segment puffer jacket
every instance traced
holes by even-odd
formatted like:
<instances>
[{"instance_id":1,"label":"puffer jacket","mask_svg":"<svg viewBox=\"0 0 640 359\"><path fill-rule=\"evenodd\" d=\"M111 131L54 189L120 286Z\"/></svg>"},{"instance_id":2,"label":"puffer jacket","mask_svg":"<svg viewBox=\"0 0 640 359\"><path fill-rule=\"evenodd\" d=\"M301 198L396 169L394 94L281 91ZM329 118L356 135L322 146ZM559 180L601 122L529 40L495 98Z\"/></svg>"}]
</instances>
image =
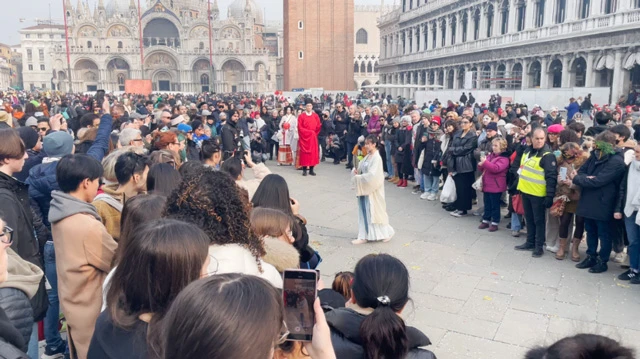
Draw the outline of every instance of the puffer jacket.
<instances>
[{"instance_id":1,"label":"puffer jacket","mask_svg":"<svg viewBox=\"0 0 640 359\"><path fill-rule=\"evenodd\" d=\"M326 318L331 330L331 339L337 359L360 359L364 358L364 351L359 331L362 321L367 317L348 308L337 308L326 313ZM430 351L419 347L431 345L429 338L417 329L412 327L407 326L406 331L408 339L408 344L410 349L408 355L403 359L436 359L436 356Z\"/></svg>"},{"instance_id":2,"label":"puffer jacket","mask_svg":"<svg viewBox=\"0 0 640 359\"><path fill-rule=\"evenodd\" d=\"M463 138L462 135L463 131L459 130L453 137L448 149L447 167L449 172L464 173L475 172L477 163L473 155L473 152L477 146L477 137L474 131L469 131Z\"/></svg>"},{"instance_id":3,"label":"puffer jacket","mask_svg":"<svg viewBox=\"0 0 640 359\"><path fill-rule=\"evenodd\" d=\"M601 154L599 150L594 150L584 165L579 168L577 176L572 179L574 184L581 187L581 195L576 214L588 219L603 221L612 221L614 210L619 192L620 185L623 179L626 168L621 150L616 150L615 154Z\"/></svg>"},{"instance_id":4,"label":"puffer jacket","mask_svg":"<svg viewBox=\"0 0 640 359\"><path fill-rule=\"evenodd\" d=\"M43 151L37 152L31 149L26 150L28 157L25 161L22 171L13 174L14 177L20 181L25 182L29 175L29 171L34 167L42 163L43 159L46 157L46 153Z\"/></svg>"},{"instance_id":5,"label":"puffer jacket","mask_svg":"<svg viewBox=\"0 0 640 359\"><path fill-rule=\"evenodd\" d=\"M5 359L26 359L30 358L26 355L24 350L18 349L24 347L28 344L25 343L21 334L11 322L4 311L0 307L0 358Z\"/></svg>"},{"instance_id":6,"label":"puffer jacket","mask_svg":"<svg viewBox=\"0 0 640 359\"><path fill-rule=\"evenodd\" d=\"M34 322L33 309L30 300L24 292L16 288L0 288L0 307L5 312L11 323L20 333L25 343L23 347L17 348L25 352L27 351L27 345L31 336Z\"/></svg>"},{"instance_id":7,"label":"puffer jacket","mask_svg":"<svg viewBox=\"0 0 640 359\"><path fill-rule=\"evenodd\" d=\"M501 193L507 190L507 172L509 169L510 161L507 152L504 152L498 155L494 153L490 153L482 164L478 166L478 169L483 171L483 177L482 181L483 185L482 191L486 193Z\"/></svg>"}]
</instances>

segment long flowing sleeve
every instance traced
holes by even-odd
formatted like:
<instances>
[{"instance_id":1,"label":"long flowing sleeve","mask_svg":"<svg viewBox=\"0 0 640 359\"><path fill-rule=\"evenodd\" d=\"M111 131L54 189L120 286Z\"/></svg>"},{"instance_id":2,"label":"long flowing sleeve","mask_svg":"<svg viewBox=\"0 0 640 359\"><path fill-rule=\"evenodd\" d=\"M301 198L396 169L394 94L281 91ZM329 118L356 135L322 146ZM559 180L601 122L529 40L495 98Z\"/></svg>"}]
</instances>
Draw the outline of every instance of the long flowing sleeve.
<instances>
[{"instance_id":1,"label":"long flowing sleeve","mask_svg":"<svg viewBox=\"0 0 640 359\"><path fill-rule=\"evenodd\" d=\"M364 174L353 175L352 182L355 186L357 196L368 196L384 185L384 178L382 165L382 161L377 151L375 154L369 155L369 166Z\"/></svg>"}]
</instances>

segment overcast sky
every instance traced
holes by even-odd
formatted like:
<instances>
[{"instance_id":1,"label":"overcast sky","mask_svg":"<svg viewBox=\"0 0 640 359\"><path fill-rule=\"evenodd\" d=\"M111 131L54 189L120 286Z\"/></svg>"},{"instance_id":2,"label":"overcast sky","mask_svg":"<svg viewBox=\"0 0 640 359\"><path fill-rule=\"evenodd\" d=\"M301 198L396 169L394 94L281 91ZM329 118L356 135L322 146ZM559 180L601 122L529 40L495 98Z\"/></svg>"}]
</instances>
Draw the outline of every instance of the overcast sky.
<instances>
[{"instance_id":1,"label":"overcast sky","mask_svg":"<svg viewBox=\"0 0 640 359\"><path fill-rule=\"evenodd\" d=\"M35 19L47 19L51 18L55 21L62 23L63 19L63 12L62 8L63 0L20 0L16 1L2 0L2 2L11 2L11 6L4 6L1 13L0 30L0 43L11 45L19 44L19 30L24 27L35 25ZM277 20L281 21L283 16L282 0L256 0L254 1L265 9L267 21ZM235 0L218 0L220 8L221 17L226 18L226 7ZM380 4L382 0L356 0L356 4ZM81 0L89 2L91 9L98 0ZM385 4L392 4L394 0L385 0ZM77 0L71 0L72 5L76 6ZM110 0L104 0L105 4L108 4ZM141 0L143 4L147 0ZM19 19L24 19L22 23Z\"/></svg>"}]
</instances>

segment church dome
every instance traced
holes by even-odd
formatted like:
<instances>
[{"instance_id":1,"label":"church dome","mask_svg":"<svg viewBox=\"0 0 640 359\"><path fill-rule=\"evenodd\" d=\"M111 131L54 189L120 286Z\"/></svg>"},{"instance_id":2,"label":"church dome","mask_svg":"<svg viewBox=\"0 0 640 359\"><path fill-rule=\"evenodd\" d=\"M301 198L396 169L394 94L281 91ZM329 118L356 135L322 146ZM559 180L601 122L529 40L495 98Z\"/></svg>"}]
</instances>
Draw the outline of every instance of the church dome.
<instances>
[{"instance_id":1,"label":"church dome","mask_svg":"<svg viewBox=\"0 0 640 359\"><path fill-rule=\"evenodd\" d=\"M105 7L107 17L110 17L118 13L122 13L125 14L129 12L130 0L110 0Z\"/></svg>"},{"instance_id":2,"label":"church dome","mask_svg":"<svg viewBox=\"0 0 640 359\"><path fill-rule=\"evenodd\" d=\"M263 12L257 5L254 0L235 0L229 7L229 12L232 17L239 20L244 18L245 9L248 5L251 10L251 16L257 24L264 25L264 21Z\"/></svg>"}]
</instances>

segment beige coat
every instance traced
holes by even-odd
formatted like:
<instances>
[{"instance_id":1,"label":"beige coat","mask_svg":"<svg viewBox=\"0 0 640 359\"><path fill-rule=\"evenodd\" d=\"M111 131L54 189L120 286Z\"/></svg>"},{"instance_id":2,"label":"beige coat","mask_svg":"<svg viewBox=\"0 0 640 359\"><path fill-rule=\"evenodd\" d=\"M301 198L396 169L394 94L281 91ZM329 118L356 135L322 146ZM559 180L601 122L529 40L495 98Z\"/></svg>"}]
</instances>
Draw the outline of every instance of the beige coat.
<instances>
[{"instance_id":1,"label":"beige coat","mask_svg":"<svg viewBox=\"0 0 640 359\"><path fill-rule=\"evenodd\" d=\"M103 224L115 241L118 241L120 237L121 225L121 213L123 206L123 193L117 191L112 187L104 185L102 189L104 193L95 198L92 204L95 206ZM119 185L115 183L116 189ZM106 198L106 196L110 196L112 198Z\"/></svg>"},{"instance_id":2,"label":"beige coat","mask_svg":"<svg viewBox=\"0 0 640 359\"><path fill-rule=\"evenodd\" d=\"M97 215L93 206L87 203L81 204L71 201L55 201L58 196L54 190L51 211L56 211L55 218L50 211L50 220L52 220L52 235L55 249L59 299L61 308L67 320L69 342L76 351L78 359L86 359L89 346L94 330L95 324L102 305L102 285L105 277L110 270L117 244L109 234ZM73 208L74 204L80 208Z\"/></svg>"},{"instance_id":3,"label":"beige coat","mask_svg":"<svg viewBox=\"0 0 640 359\"><path fill-rule=\"evenodd\" d=\"M352 183L355 187L357 196L369 196L371 215L371 222L374 224L379 224L383 225L390 224L386 210L386 206L384 186L384 174L382 160L378 151L367 155L362 161L366 161L369 157L369 166L364 174L359 174L352 177Z\"/></svg>"},{"instance_id":4,"label":"beige coat","mask_svg":"<svg viewBox=\"0 0 640 359\"><path fill-rule=\"evenodd\" d=\"M250 180L246 180L242 179L236 181L236 183L239 187L244 189L248 191L249 196L249 200L251 200L253 196L260 184L263 178L272 173L263 163L260 163L255 165L252 169L254 178Z\"/></svg>"}]
</instances>

